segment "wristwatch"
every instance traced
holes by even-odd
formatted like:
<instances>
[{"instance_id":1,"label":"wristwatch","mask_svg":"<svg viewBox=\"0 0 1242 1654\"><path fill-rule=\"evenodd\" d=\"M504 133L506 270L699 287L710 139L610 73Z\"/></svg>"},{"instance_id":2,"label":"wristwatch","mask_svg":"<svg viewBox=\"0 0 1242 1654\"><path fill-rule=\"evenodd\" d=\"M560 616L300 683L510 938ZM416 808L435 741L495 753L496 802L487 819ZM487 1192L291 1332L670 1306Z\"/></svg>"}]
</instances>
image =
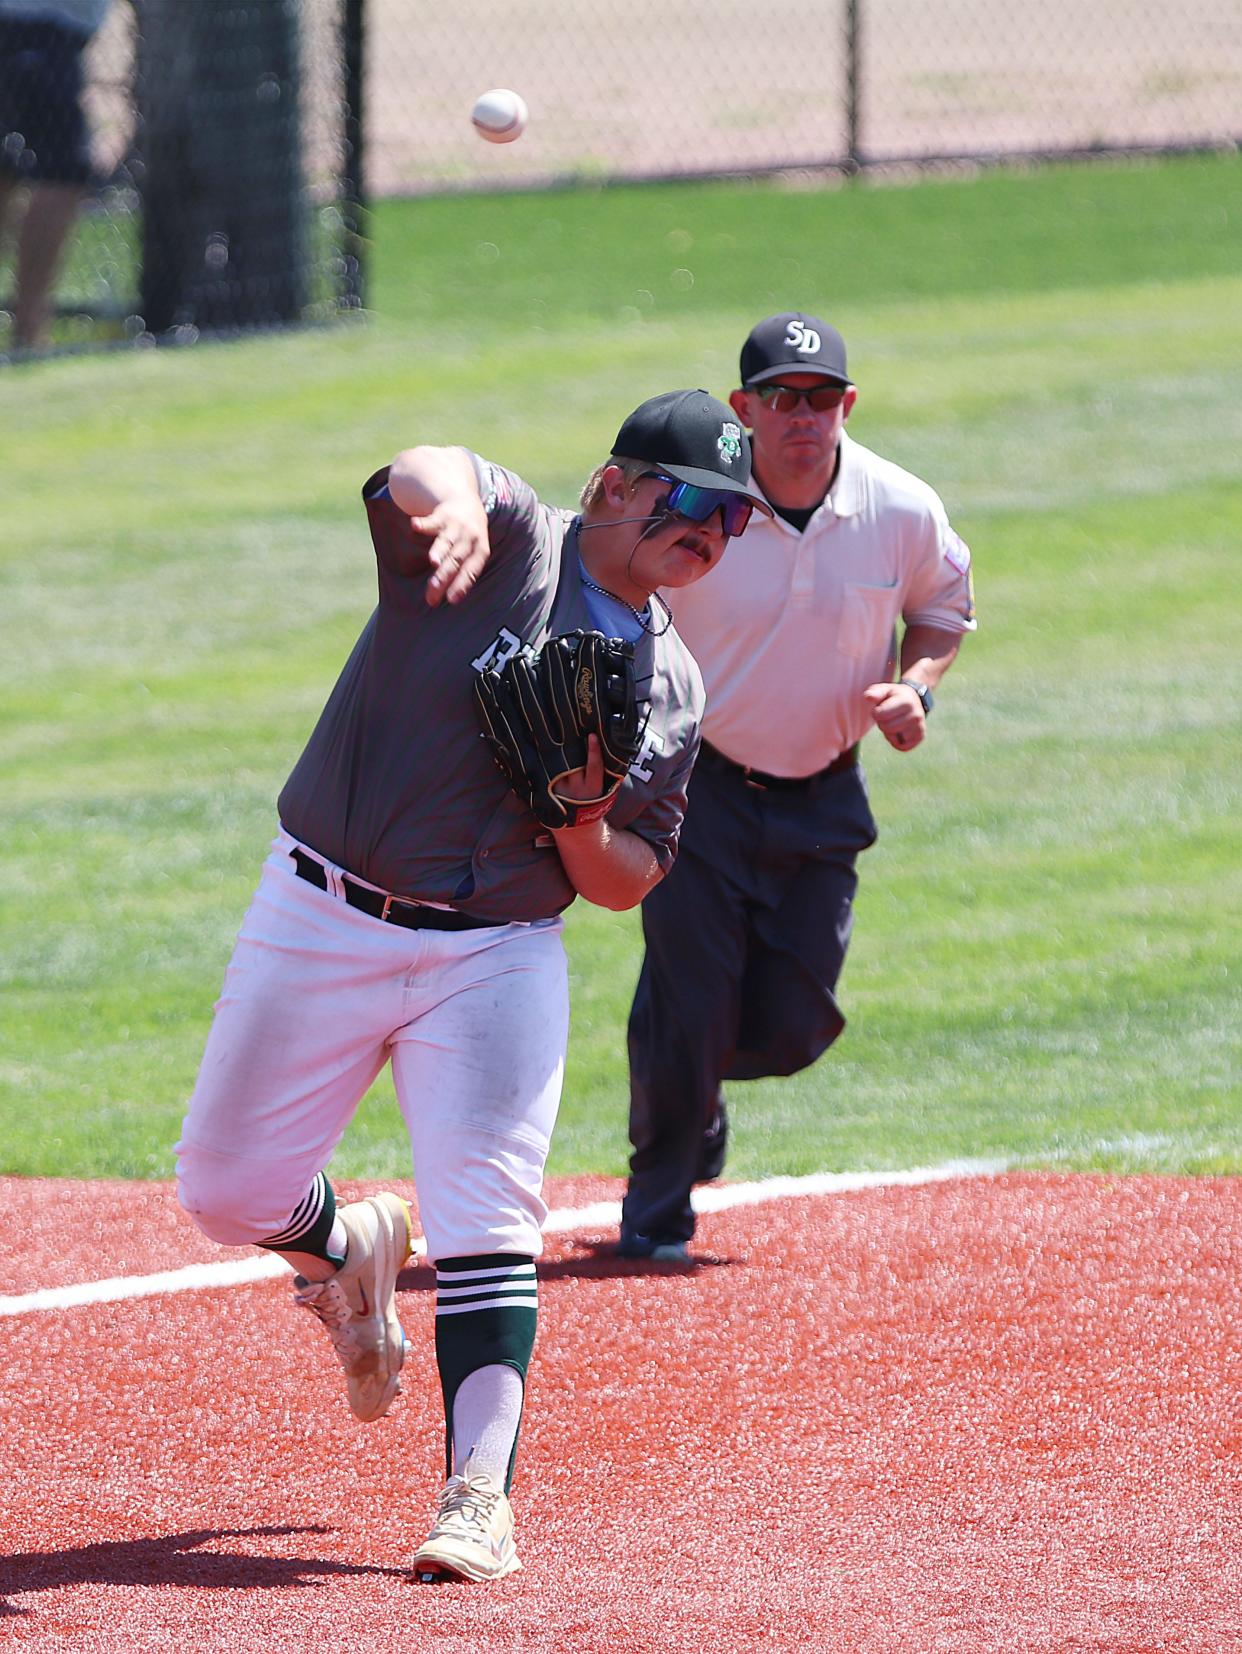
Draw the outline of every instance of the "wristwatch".
<instances>
[{"instance_id":1,"label":"wristwatch","mask_svg":"<svg viewBox=\"0 0 1242 1654\"><path fill-rule=\"evenodd\" d=\"M930 714L934 705L934 698L930 689L927 685L908 677L904 677L899 680L901 684L912 688L917 694L922 706L925 716Z\"/></svg>"}]
</instances>

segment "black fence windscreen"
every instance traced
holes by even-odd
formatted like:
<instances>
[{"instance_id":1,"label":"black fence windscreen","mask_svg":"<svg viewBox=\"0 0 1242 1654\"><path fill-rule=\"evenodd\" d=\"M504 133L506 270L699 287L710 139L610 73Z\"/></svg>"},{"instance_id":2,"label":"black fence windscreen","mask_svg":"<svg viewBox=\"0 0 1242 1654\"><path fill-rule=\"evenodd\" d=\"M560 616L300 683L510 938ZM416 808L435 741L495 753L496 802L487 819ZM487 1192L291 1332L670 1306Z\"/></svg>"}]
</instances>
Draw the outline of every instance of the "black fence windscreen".
<instances>
[{"instance_id":1,"label":"black fence windscreen","mask_svg":"<svg viewBox=\"0 0 1242 1654\"><path fill-rule=\"evenodd\" d=\"M34 0L29 21L16 15L22 0L0 0L0 220L4 241L0 296L8 320L7 339L0 320L0 350L128 339L177 339L316 320L361 301L358 217L360 86L350 84L349 66L361 64L356 37L362 0ZM41 324L36 313L39 270L59 224L66 233Z\"/></svg>"}]
</instances>

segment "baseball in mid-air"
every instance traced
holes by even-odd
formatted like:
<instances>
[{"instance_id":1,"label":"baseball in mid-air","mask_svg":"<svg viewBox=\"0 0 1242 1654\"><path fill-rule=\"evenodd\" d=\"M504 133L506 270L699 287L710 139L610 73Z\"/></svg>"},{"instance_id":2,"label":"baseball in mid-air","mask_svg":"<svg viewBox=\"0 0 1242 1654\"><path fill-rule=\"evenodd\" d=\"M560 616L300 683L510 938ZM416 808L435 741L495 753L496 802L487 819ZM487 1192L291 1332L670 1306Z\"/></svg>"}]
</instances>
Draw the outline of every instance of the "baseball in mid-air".
<instances>
[{"instance_id":1,"label":"baseball in mid-air","mask_svg":"<svg viewBox=\"0 0 1242 1654\"><path fill-rule=\"evenodd\" d=\"M471 111L471 121L479 135L490 143L503 144L516 140L525 129L528 118L528 108L521 95L511 90L499 88L486 91L478 97Z\"/></svg>"}]
</instances>

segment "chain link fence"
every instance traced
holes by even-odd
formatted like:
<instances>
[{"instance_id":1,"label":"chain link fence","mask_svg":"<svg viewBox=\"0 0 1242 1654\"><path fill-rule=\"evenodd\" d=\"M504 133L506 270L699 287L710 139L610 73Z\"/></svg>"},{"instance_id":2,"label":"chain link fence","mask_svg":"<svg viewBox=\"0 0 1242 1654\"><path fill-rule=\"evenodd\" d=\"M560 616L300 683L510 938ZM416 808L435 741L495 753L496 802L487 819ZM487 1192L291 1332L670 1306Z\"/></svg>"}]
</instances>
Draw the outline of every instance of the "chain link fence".
<instances>
[{"instance_id":1,"label":"chain link fence","mask_svg":"<svg viewBox=\"0 0 1242 1654\"><path fill-rule=\"evenodd\" d=\"M536 185L576 178L660 178L1079 153L1233 145L1242 137L1242 4L1237 0L1089 0L1052 0L1040 7L988 4L986 0L726 0L630 0L622 11L599 0L458 0L452 8L419 6L412 0L368 0L366 91L367 183L375 194ZM530 126L520 142L500 149L479 142L467 120L475 95L492 85L517 89L531 108Z\"/></svg>"},{"instance_id":2,"label":"chain link fence","mask_svg":"<svg viewBox=\"0 0 1242 1654\"><path fill-rule=\"evenodd\" d=\"M990 6L983 0L678 0L631 0L623 13L597 0L455 0L453 7L378 0L0 0L0 273L0 351L18 345L16 248L25 197L36 202L47 123L39 97L69 102L63 79L33 76L9 26L25 14L104 18L81 54L90 179L51 292L53 341L169 337L318 318L362 300L357 212L360 198L591 181L858 169L950 161L1236 146L1242 134L1242 1L1052 0L1041 8ZM497 84L519 90L532 110L521 142L491 147L474 135L467 114L478 92Z\"/></svg>"}]
</instances>

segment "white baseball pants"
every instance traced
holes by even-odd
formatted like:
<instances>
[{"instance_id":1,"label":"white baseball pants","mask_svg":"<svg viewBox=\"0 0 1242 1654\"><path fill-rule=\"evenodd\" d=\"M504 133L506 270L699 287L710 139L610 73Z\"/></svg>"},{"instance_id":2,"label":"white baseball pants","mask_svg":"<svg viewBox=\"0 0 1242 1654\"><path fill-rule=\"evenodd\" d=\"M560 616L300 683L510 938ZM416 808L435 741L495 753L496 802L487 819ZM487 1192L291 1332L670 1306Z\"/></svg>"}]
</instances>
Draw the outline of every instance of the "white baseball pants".
<instances>
[{"instance_id":1,"label":"white baseball pants","mask_svg":"<svg viewBox=\"0 0 1242 1654\"><path fill-rule=\"evenodd\" d=\"M289 852L295 842L282 832L275 840L231 959L176 1152L181 1204L205 1233L224 1245L254 1244L282 1230L318 1172L325 1169L363 1095L388 1059L411 1144L420 1215L431 1259L506 1252L538 1256L546 1210L541 1194L543 1171L560 1098L568 1027L567 971L559 918L460 932L403 929L359 912L337 896L340 870L330 866L328 892L297 878Z\"/></svg>"}]
</instances>

